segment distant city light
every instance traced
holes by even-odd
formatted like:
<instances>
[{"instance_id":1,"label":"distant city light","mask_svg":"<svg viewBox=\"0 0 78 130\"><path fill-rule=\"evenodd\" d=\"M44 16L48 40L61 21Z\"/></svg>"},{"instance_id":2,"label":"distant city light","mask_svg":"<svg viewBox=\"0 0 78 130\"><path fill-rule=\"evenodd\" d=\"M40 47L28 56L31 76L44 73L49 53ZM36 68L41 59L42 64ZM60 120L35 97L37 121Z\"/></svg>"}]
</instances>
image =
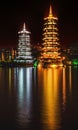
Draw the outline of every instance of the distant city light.
<instances>
[{"instance_id":1,"label":"distant city light","mask_svg":"<svg viewBox=\"0 0 78 130\"><path fill-rule=\"evenodd\" d=\"M40 61L36 60L34 62L34 67L37 67L39 62Z\"/></svg>"},{"instance_id":2,"label":"distant city light","mask_svg":"<svg viewBox=\"0 0 78 130\"><path fill-rule=\"evenodd\" d=\"M78 59L73 59L72 62L73 65L78 65Z\"/></svg>"}]
</instances>

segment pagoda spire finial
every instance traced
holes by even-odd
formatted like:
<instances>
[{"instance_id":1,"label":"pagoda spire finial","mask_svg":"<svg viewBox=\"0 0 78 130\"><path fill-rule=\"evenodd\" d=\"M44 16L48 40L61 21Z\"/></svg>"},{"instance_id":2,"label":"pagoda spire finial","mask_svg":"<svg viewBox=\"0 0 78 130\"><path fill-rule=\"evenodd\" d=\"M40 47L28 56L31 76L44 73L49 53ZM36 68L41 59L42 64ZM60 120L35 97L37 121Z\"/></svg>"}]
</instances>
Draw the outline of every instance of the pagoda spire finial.
<instances>
[{"instance_id":1,"label":"pagoda spire finial","mask_svg":"<svg viewBox=\"0 0 78 130\"><path fill-rule=\"evenodd\" d=\"M52 6L50 5L49 13L49 17L52 17Z\"/></svg>"},{"instance_id":2,"label":"pagoda spire finial","mask_svg":"<svg viewBox=\"0 0 78 130\"><path fill-rule=\"evenodd\" d=\"M24 32L26 29L26 25L24 21L23 28Z\"/></svg>"}]
</instances>

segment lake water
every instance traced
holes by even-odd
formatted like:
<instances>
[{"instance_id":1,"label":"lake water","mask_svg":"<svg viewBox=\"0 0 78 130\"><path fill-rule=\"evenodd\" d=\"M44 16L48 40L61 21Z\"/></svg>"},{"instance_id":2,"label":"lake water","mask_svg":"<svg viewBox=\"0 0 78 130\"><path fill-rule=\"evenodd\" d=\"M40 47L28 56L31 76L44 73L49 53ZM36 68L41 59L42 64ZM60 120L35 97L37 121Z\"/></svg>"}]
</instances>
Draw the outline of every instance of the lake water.
<instances>
[{"instance_id":1,"label":"lake water","mask_svg":"<svg viewBox=\"0 0 78 130\"><path fill-rule=\"evenodd\" d=\"M63 67L43 68L35 68L29 67L25 68L21 67L11 68L0 68L0 130L7 130L5 129L12 130L78 130L78 67L76 66L72 66L67 67Z\"/></svg>"}]
</instances>

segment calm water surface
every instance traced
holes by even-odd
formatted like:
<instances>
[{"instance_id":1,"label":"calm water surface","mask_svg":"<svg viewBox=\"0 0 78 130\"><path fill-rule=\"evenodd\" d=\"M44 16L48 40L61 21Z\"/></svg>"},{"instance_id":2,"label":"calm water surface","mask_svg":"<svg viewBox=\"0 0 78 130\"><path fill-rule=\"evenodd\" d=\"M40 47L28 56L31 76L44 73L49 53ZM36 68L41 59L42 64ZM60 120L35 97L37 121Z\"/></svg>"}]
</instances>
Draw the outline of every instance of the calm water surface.
<instances>
[{"instance_id":1,"label":"calm water surface","mask_svg":"<svg viewBox=\"0 0 78 130\"><path fill-rule=\"evenodd\" d=\"M30 67L26 68L19 67L15 68L0 68L0 130L6 130L4 129L13 130L78 130L78 68L75 66L71 67L70 65L69 67L65 67L47 68L34 68Z\"/></svg>"}]
</instances>

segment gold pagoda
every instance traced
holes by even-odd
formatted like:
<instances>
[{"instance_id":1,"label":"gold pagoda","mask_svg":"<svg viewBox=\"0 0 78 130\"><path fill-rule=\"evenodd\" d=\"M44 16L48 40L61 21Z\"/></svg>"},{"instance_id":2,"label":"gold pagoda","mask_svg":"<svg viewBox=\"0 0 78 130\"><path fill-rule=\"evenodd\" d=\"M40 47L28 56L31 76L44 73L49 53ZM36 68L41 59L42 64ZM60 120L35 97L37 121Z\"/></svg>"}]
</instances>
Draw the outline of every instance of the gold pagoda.
<instances>
[{"instance_id":1,"label":"gold pagoda","mask_svg":"<svg viewBox=\"0 0 78 130\"><path fill-rule=\"evenodd\" d=\"M52 10L52 6L50 5L49 13L48 17L44 18L43 32L42 47L40 60L43 64L47 63L50 64L55 63L59 63L61 60L60 51L60 47L58 35L58 28L57 24L58 22L58 18L54 16L53 15Z\"/></svg>"}]
</instances>

